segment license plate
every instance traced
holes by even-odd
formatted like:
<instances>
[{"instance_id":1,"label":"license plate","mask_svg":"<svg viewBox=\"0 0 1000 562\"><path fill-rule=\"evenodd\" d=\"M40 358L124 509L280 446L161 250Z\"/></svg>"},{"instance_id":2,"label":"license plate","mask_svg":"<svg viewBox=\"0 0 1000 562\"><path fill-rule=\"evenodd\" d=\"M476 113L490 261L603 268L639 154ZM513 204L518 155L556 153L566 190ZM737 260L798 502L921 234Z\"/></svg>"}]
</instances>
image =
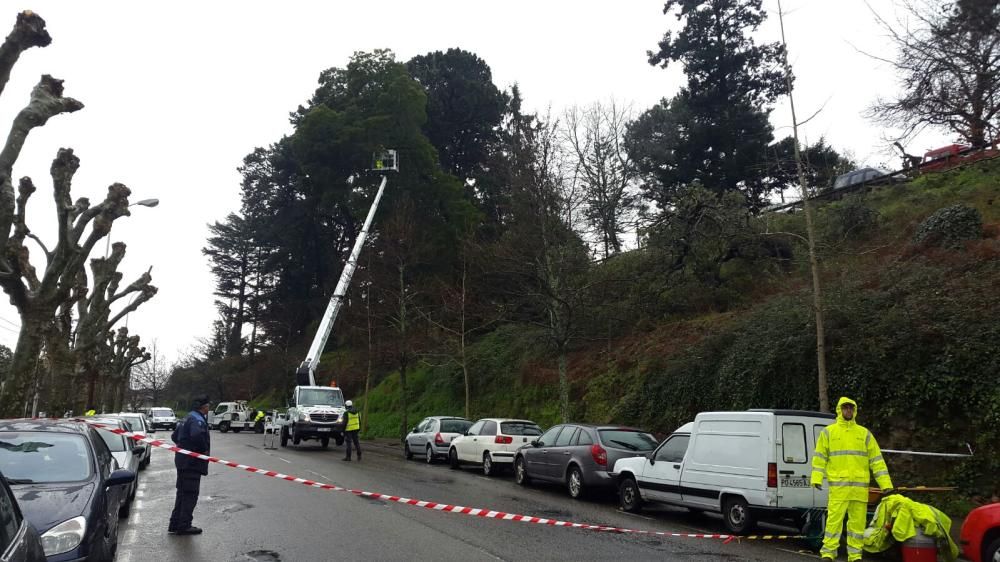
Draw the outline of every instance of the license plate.
<instances>
[{"instance_id":1,"label":"license plate","mask_svg":"<svg viewBox=\"0 0 1000 562\"><path fill-rule=\"evenodd\" d=\"M331 428L318 428L318 432L330 432L331 430Z\"/></svg>"},{"instance_id":2,"label":"license plate","mask_svg":"<svg viewBox=\"0 0 1000 562\"><path fill-rule=\"evenodd\" d=\"M807 480L804 476L799 478L781 478L781 487L798 488L807 488L809 485Z\"/></svg>"}]
</instances>

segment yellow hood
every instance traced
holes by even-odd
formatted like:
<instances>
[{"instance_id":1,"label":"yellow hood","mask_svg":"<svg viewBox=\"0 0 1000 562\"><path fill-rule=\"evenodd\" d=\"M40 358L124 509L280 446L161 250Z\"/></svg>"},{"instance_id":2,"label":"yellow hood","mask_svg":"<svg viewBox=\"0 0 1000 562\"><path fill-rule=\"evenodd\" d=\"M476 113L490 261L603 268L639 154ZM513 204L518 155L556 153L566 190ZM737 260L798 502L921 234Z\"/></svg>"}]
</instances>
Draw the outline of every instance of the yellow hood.
<instances>
[{"instance_id":1,"label":"yellow hood","mask_svg":"<svg viewBox=\"0 0 1000 562\"><path fill-rule=\"evenodd\" d=\"M856 424L859 413L859 409L856 402L847 397L841 397L838 401L836 409L837 421L838 423L849 424ZM854 415L852 420L845 420L842 416L841 406L845 404L850 404L854 406Z\"/></svg>"}]
</instances>

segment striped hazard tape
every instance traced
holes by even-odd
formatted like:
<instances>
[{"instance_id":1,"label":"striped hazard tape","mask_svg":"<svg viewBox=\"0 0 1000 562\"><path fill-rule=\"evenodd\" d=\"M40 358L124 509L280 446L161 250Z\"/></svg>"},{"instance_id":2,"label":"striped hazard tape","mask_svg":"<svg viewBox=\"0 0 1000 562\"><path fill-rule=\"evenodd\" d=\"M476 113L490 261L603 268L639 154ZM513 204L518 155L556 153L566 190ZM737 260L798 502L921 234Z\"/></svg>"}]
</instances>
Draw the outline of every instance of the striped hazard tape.
<instances>
[{"instance_id":1,"label":"striped hazard tape","mask_svg":"<svg viewBox=\"0 0 1000 562\"><path fill-rule=\"evenodd\" d=\"M434 502L347 488L315 481L234 462L194 452L148 437L142 433L130 432L104 424L94 422L84 419L76 419L92 426L167 450L241 470L329 491L348 492L357 496L402 504L441 512L467 515L485 518L613 533L683 538L720 539L726 543L743 540L773 540L806 539L811 538L804 535L756 535L744 536L725 534L683 533L634 529L581 523L510 513L482 508L475 508Z\"/></svg>"}]
</instances>

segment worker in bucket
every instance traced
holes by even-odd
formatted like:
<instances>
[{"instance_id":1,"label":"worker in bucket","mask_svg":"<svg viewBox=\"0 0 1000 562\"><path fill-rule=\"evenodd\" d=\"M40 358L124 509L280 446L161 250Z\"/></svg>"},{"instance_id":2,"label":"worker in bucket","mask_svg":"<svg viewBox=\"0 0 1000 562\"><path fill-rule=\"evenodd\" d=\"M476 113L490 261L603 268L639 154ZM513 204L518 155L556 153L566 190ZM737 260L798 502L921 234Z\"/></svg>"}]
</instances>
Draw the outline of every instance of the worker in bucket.
<instances>
[{"instance_id":1,"label":"worker in bucket","mask_svg":"<svg viewBox=\"0 0 1000 562\"><path fill-rule=\"evenodd\" d=\"M847 539L848 561L861 560L866 522L868 494L872 473L883 493L892 493L893 487L887 467L875 438L869 430L857 423L857 403L846 397L840 397L837 406L837 421L822 430L819 436L812 462L811 484L818 490L822 490L824 477L830 487L826 529L820 555L823 560L835 560L840 545L845 516L847 516Z\"/></svg>"},{"instance_id":2,"label":"worker in bucket","mask_svg":"<svg viewBox=\"0 0 1000 562\"><path fill-rule=\"evenodd\" d=\"M345 433L346 455L343 460L350 461L352 453L352 443L357 452L357 458L360 462L362 454L358 436L360 428L360 416L350 399L345 402L346 410L344 414L345 418Z\"/></svg>"}]
</instances>

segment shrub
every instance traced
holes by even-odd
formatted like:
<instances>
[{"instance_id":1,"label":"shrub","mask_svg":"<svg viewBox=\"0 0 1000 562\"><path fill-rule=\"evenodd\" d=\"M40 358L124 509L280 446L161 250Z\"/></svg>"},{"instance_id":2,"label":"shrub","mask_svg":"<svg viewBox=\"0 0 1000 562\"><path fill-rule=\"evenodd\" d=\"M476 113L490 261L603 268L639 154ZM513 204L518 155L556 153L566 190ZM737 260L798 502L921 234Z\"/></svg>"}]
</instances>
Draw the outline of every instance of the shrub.
<instances>
[{"instance_id":1,"label":"shrub","mask_svg":"<svg viewBox=\"0 0 1000 562\"><path fill-rule=\"evenodd\" d=\"M937 211L921 223L913 239L915 243L951 248L959 248L964 241L978 239L982 237L983 228L981 215L976 208L961 204L958 204L943 208Z\"/></svg>"}]
</instances>

